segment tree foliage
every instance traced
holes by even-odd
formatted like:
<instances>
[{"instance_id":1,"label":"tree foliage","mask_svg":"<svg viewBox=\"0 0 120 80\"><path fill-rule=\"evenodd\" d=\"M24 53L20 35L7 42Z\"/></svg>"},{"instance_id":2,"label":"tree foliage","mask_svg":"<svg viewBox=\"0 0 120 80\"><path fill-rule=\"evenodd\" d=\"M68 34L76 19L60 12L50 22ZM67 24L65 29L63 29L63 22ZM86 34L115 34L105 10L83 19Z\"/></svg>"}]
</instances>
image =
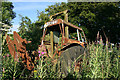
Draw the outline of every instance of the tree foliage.
<instances>
[{"instance_id":1,"label":"tree foliage","mask_svg":"<svg viewBox=\"0 0 120 80\"><path fill-rule=\"evenodd\" d=\"M80 25L78 24L82 24L80 26L84 29L88 31L86 31L87 37L87 38L91 40L95 40L96 35L99 30L101 34L103 36L106 36L102 33L105 33L107 37L108 37L111 42L118 42L119 40L120 35L119 32L120 28L118 27L120 26L119 23L119 15L118 17L119 11L119 4L117 3L110 3L106 2L108 3L68 3L69 8L71 12L70 11L69 17L69 21L74 24L78 26ZM104 39L105 41L105 38Z\"/></svg>"},{"instance_id":2,"label":"tree foliage","mask_svg":"<svg viewBox=\"0 0 120 80\"><path fill-rule=\"evenodd\" d=\"M7 0L2 0L5 1L0 3L1 5L1 9L0 14L3 16L0 16L1 20L1 22L10 26L12 25L12 22L11 22L16 16L16 14L13 10L14 7L12 2L4 2ZM5 44L3 45L3 49L2 53L5 54L9 52L8 49L7 44ZM6 32L2 32L2 37L4 39L3 37L5 37ZM1 27L1 26L0 25L0 27ZM12 35L11 34L11 36L12 36Z\"/></svg>"},{"instance_id":3,"label":"tree foliage","mask_svg":"<svg viewBox=\"0 0 120 80\"><path fill-rule=\"evenodd\" d=\"M14 7L12 2L2 2L2 22L9 25L12 25L11 20L12 22L12 18L13 20L16 16L16 14L13 10Z\"/></svg>"},{"instance_id":4,"label":"tree foliage","mask_svg":"<svg viewBox=\"0 0 120 80\"><path fill-rule=\"evenodd\" d=\"M45 15L43 11L42 13L41 11L40 16L38 16L38 20L34 23L32 23L30 19L26 16L25 17L21 16L21 20L19 30L19 34L23 37L21 38L26 38L26 40L31 41L33 42L29 45L27 46L29 46L28 49L30 50L34 50L38 48L38 44L39 46L41 42L42 33L43 29L41 28L44 26L45 22L49 21L48 20L48 16L46 14Z\"/></svg>"},{"instance_id":5,"label":"tree foliage","mask_svg":"<svg viewBox=\"0 0 120 80\"><path fill-rule=\"evenodd\" d=\"M65 11L63 10L69 9L68 18L69 22L70 22L75 25L82 28L85 32L86 36L89 41L95 41L96 39L97 31L98 33L98 30L103 37L104 42L106 40L105 36L107 36L110 42L115 42L113 43L119 42L120 35L119 31L120 31L119 25L120 27L119 21L120 19L118 15L119 15L119 3L109 3L111 2L103 3L99 3L81 2L75 2L65 3L61 2L63 3L57 3L53 5L49 6L45 10L45 12L38 12L38 20L35 21L37 22L32 23L28 17L22 17L22 20L21 25L19 29L20 32L19 32L23 38L27 38L27 40L32 40L33 42L33 44L40 44L40 39L42 36L42 27L44 26L45 22L49 21L49 17L54 14L58 12ZM60 18L64 19L63 15L61 15L56 18Z\"/></svg>"}]
</instances>

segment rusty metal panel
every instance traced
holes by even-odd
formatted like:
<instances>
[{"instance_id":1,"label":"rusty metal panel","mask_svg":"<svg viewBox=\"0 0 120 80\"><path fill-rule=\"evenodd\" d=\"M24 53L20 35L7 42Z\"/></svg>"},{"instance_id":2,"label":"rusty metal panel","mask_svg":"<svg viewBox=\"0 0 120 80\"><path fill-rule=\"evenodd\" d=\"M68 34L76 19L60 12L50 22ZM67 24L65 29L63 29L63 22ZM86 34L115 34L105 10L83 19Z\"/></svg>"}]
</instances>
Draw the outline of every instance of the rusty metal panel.
<instances>
[{"instance_id":1,"label":"rusty metal panel","mask_svg":"<svg viewBox=\"0 0 120 80\"><path fill-rule=\"evenodd\" d=\"M34 66L33 62L32 64L27 58L27 69L29 70L33 70Z\"/></svg>"},{"instance_id":2,"label":"rusty metal panel","mask_svg":"<svg viewBox=\"0 0 120 80\"><path fill-rule=\"evenodd\" d=\"M49 27L60 24L61 23L63 23L71 27L78 29L82 31L82 28L76 26L72 24L61 19L55 19L57 20L50 21L46 23L45 24L45 28L48 27Z\"/></svg>"},{"instance_id":3,"label":"rusty metal panel","mask_svg":"<svg viewBox=\"0 0 120 80\"><path fill-rule=\"evenodd\" d=\"M14 38L14 42L16 45L17 51L21 53L18 54L22 53L19 51L22 51L22 49L20 49L21 47L25 49L23 50L26 50L26 48L22 46L23 39L20 37L18 33L14 31L14 36L13 34ZM24 51L24 52L25 52L26 51Z\"/></svg>"},{"instance_id":4,"label":"rusty metal panel","mask_svg":"<svg viewBox=\"0 0 120 80\"><path fill-rule=\"evenodd\" d=\"M62 19L55 19L57 20L50 21L46 23L45 22L44 28L52 26L57 25L61 23L62 23Z\"/></svg>"},{"instance_id":5,"label":"rusty metal panel","mask_svg":"<svg viewBox=\"0 0 120 80\"><path fill-rule=\"evenodd\" d=\"M83 42L81 42L76 40L65 38L64 39L65 42L63 43L75 43L80 44L83 48L85 43Z\"/></svg>"},{"instance_id":6,"label":"rusty metal panel","mask_svg":"<svg viewBox=\"0 0 120 80\"><path fill-rule=\"evenodd\" d=\"M31 59L31 57L30 57L28 52L26 50L26 46L27 42L26 39L22 39L17 32L14 31L13 38L14 36L14 40L11 40L9 36L7 34L6 42L7 40L9 50L12 57L14 57L14 60L18 61L19 57L21 57L22 61L22 62L27 69L29 70L33 70L34 66L34 64ZM15 50L15 44L16 45L17 53ZM37 60L39 56L36 57L37 56L35 56ZM34 55L38 53L34 52ZM18 54L19 52L19 56Z\"/></svg>"},{"instance_id":7,"label":"rusty metal panel","mask_svg":"<svg viewBox=\"0 0 120 80\"><path fill-rule=\"evenodd\" d=\"M16 54L14 44L13 42L7 34L6 40L8 45L8 48L10 52L11 56L15 58L15 52Z\"/></svg>"}]
</instances>

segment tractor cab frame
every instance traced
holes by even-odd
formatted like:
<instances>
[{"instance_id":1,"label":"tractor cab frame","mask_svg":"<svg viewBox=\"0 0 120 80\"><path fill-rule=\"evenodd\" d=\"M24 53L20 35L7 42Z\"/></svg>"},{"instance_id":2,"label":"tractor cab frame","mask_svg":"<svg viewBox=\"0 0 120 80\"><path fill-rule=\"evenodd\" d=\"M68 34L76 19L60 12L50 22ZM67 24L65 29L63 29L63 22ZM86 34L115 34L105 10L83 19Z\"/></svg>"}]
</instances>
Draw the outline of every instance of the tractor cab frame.
<instances>
[{"instance_id":1,"label":"tractor cab frame","mask_svg":"<svg viewBox=\"0 0 120 80\"><path fill-rule=\"evenodd\" d=\"M60 56L62 52L70 46L79 45L84 48L87 43L85 35L83 30L81 30L83 29L72 24L61 19L56 19L51 21L50 21L46 23L45 23L43 31L43 35L41 43L41 46L45 46L47 50L47 54L48 52L47 56L50 56L51 58L55 58L54 57L56 53ZM73 37L71 36L74 35ZM42 50L41 48L40 50Z\"/></svg>"}]
</instances>

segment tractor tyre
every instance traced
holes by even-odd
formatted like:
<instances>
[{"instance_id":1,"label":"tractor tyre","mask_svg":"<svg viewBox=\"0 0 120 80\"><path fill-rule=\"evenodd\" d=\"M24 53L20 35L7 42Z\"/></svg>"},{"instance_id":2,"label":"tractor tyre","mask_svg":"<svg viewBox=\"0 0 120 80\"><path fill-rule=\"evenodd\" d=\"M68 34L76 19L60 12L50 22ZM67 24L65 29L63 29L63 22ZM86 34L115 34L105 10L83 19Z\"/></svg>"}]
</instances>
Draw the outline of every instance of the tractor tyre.
<instances>
[{"instance_id":1,"label":"tractor tyre","mask_svg":"<svg viewBox=\"0 0 120 80\"><path fill-rule=\"evenodd\" d=\"M68 76L68 75L70 71L74 71L75 64L73 63L77 63L80 59L81 60L85 50L86 49L82 47L79 45L75 45L77 46L72 46L68 48L62 52L60 57L61 69L62 76L63 78Z\"/></svg>"}]
</instances>

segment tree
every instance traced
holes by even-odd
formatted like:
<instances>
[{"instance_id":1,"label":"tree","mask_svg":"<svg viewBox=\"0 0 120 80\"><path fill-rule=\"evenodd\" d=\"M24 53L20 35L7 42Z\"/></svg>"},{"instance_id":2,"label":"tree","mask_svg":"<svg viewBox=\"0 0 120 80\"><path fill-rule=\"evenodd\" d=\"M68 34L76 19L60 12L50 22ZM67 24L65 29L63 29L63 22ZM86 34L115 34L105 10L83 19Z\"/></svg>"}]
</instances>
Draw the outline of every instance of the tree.
<instances>
[{"instance_id":1,"label":"tree","mask_svg":"<svg viewBox=\"0 0 120 80\"><path fill-rule=\"evenodd\" d=\"M45 12L47 12L48 16L54 15L54 14L65 10L69 8L68 7L66 3L62 2L63 3L57 3L53 5L49 6L47 6L49 7L45 9ZM56 18L62 18L62 20L64 15L61 15Z\"/></svg>"},{"instance_id":2,"label":"tree","mask_svg":"<svg viewBox=\"0 0 120 80\"><path fill-rule=\"evenodd\" d=\"M0 10L1 8L0 15L1 13L0 20L1 18L0 22L1 22L6 25L7 23L8 26L12 26L12 21L11 23L12 19L14 19L16 16L16 14L13 10L14 6L13 6L12 2L1 2L1 4L0 2L1 6ZM6 31L2 31L1 36L2 34L2 40L5 40L5 35L8 33ZM1 29L2 24L0 27ZM2 0L5 1L7 0ZM8 29L10 28L5 28Z\"/></svg>"},{"instance_id":3,"label":"tree","mask_svg":"<svg viewBox=\"0 0 120 80\"><path fill-rule=\"evenodd\" d=\"M14 6L13 6L12 2L2 2L2 22L11 26L13 24L11 23L12 19L14 19L16 16L16 14L13 10Z\"/></svg>"},{"instance_id":4,"label":"tree","mask_svg":"<svg viewBox=\"0 0 120 80\"><path fill-rule=\"evenodd\" d=\"M0 6L2 7L0 8L0 22L4 23L4 24L7 24L8 26L11 26L12 25L11 21L12 21L12 19L14 19L15 18L15 12L13 11L14 6L13 6L12 2L0 2ZM2 57L3 55L6 55L7 53L9 53L8 48L6 44L8 43L4 44L3 46L1 45L3 40L4 40L4 38L7 33L7 32L2 30L2 31L0 30L0 55L2 55L2 56L0 56L0 61L2 61L1 59L2 59ZM5 66L4 63L2 62L2 67ZM0 29L2 28L2 26L1 23L0 23ZM1 76L0 79L5 77L0 75ZM5 1L5 0L2 0L2 1ZM6 71L9 71L6 69ZM8 27L7 29L9 29ZM1 70L0 72L2 72ZM1 53L2 52L2 54ZM1 62L0 63L1 64ZM3 68L4 69L4 68ZM1 74L1 73L0 73ZM4 73L3 73L4 74Z\"/></svg>"},{"instance_id":5,"label":"tree","mask_svg":"<svg viewBox=\"0 0 120 80\"><path fill-rule=\"evenodd\" d=\"M14 6L13 6L12 2L1 2L1 9L0 14L2 15L1 20L1 22L8 25L9 26L13 25L12 24L12 21L11 23L12 19L14 19L16 16L16 14L13 10ZM3 52L2 50L3 54L8 52L7 45L5 43L3 46ZM5 34L7 34L7 32L3 31L2 32L2 38L4 39ZM5 1L6 0L4 0L4 1ZM1 26L0 25L0 27L1 27Z\"/></svg>"},{"instance_id":6,"label":"tree","mask_svg":"<svg viewBox=\"0 0 120 80\"><path fill-rule=\"evenodd\" d=\"M80 3L68 3L68 6L70 10L69 19L70 22L78 26L79 26L80 23L80 27L82 27L86 32L88 40L89 38L91 41L95 41L96 35L99 30L100 32L101 36L102 34L104 41L105 39L104 35L105 36L103 32L105 32L106 36L108 37L110 41L115 43L119 41L120 34L119 31L120 30L119 25L119 16L118 18L119 11L119 7L118 3L84 3L78 2Z\"/></svg>"},{"instance_id":7,"label":"tree","mask_svg":"<svg viewBox=\"0 0 120 80\"><path fill-rule=\"evenodd\" d=\"M79 27L83 28L83 29L85 32L88 40L93 41L97 40L96 39L97 32L100 31L100 34L103 36L104 42L106 38L104 37L106 36L108 37L110 42L115 42L113 43L119 42L120 33L119 32L120 28L118 27L120 26L119 21L120 20L118 15L119 13L119 3L115 2L117 3L109 3L111 2L103 3L105 2L100 3L94 2L95 3L91 2L71 2L69 3L57 3L54 5L52 5L45 9L49 16L54 14L55 13L62 11L66 9L69 9L70 11L68 15L69 17L69 22L70 22L75 25ZM59 18L61 17L63 20L63 18L61 15Z\"/></svg>"},{"instance_id":8,"label":"tree","mask_svg":"<svg viewBox=\"0 0 120 80\"><path fill-rule=\"evenodd\" d=\"M30 50L36 50L38 47L39 44L40 46L42 34L43 28L42 27L44 26L45 22L49 21L49 19L47 15L43 12L42 13L41 11L40 16L38 16L38 20L34 23L31 22L31 21L27 16L23 17L21 15L21 21L19 29L19 34L20 34L22 38L26 38L26 40L31 41L33 41L31 43L26 46L28 46L27 49Z\"/></svg>"}]
</instances>

